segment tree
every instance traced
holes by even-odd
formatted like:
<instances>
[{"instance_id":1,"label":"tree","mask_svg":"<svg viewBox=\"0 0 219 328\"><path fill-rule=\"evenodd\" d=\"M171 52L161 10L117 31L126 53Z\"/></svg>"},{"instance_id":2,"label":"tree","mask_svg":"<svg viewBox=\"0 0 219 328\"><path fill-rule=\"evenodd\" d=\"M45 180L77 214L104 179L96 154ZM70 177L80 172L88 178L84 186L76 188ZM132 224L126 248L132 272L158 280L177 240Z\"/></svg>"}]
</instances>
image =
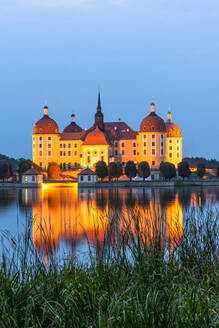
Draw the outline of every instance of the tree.
<instances>
[{"instance_id":1,"label":"tree","mask_svg":"<svg viewBox=\"0 0 219 328\"><path fill-rule=\"evenodd\" d=\"M59 165L55 162L49 162L48 165L47 174L48 172L48 179L55 180L57 180L60 176L60 169Z\"/></svg>"},{"instance_id":2,"label":"tree","mask_svg":"<svg viewBox=\"0 0 219 328\"><path fill-rule=\"evenodd\" d=\"M21 178L22 174L28 170L33 167L36 171L41 172L41 168L36 164L30 160L27 160L21 159L19 163L18 171L20 180L21 182Z\"/></svg>"},{"instance_id":3,"label":"tree","mask_svg":"<svg viewBox=\"0 0 219 328\"><path fill-rule=\"evenodd\" d=\"M191 173L188 162L186 161L182 161L184 162L180 162L178 165L178 171L179 177L180 175L183 179L183 181L185 177L189 177L191 174Z\"/></svg>"},{"instance_id":4,"label":"tree","mask_svg":"<svg viewBox=\"0 0 219 328\"><path fill-rule=\"evenodd\" d=\"M126 163L125 170L125 174L130 180L131 182L132 180L132 178L136 177L137 173L137 171L135 163L133 161L129 161Z\"/></svg>"},{"instance_id":5,"label":"tree","mask_svg":"<svg viewBox=\"0 0 219 328\"><path fill-rule=\"evenodd\" d=\"M143 180L144 182L146 178L150 176L150 168L148 162L144 161L142 162L140 162L138 166L138 175L143 178Z\"/></svg>"},{"instance_id":6,"label":"tree","mask_svg":"<svg viewBox=\"0 0 219 328\"><path fill-rule=\"evenodd\" d=\"M3 181L4 183L5 178L7 181L9 177L12 176L12 170L10 164L7 162L5 162L1 164L0 167L0 179L4 180Z\"/></svg>"},{"instance_id":7,"label":"tree","mask_svg":"<svg viewBox=\"0 0 219 328\"><path fill-rule=\"evenodd\" d=\"M159 169L160 171L160 176L170 180L172 178L176 176L176 169L174 165L174 164L167 162L161 162Z\"/></svg>"},{"instance_id":8,"label":"tree","mask_svg":"<svg viewBox=\"0 0 219 328\"><path fill-rule=\"evenodd\" d=\"M199 178L202 178L205 174L206 168L204 163L198 163L197 168L197 172L196 173Z\"/></svg>"},{"instance_id":9,"label":"tree","mask_svg":"<svg viewBox=\"0 0 219 328\"><path fill-rule=\"evenodd\" d=\"M123 174L123 167L121 162L116 162L116 176L117 182L121 175L122 177Z\"/></svg>"},{"instance_id":10,"label":"tree","mask_svg":"<svg viewBox=\"0 0 219 328\"><path fill-rule=\"evenodd\" d=\"M110 164L109 162L108 168L108 172L109 180L113 179L111 178L116 178L116 175L117 167L115 162L111 162Z\"/></svg>"},{"instance_id":11,"label":"tree","mask_svg":"<svg viewBox=\"0 0 219 328\"><path fill-rule=\"evenodd\" d=\"M106 163L103 161L98 161L95 165L95 171L99 179L100 177L101 179L102 182L102 179L108 176L108 169Z\"/></svg>"},{"instance_id":12,"label":"tree","mask_svg":"<svg viewBox=\"0 0 219 328\"><path fill-rule=\"evenodd\" d=\"M218 178L219 176L219 166L217 167L216 168L216 174Z\"/></svg>"}]
</instances>

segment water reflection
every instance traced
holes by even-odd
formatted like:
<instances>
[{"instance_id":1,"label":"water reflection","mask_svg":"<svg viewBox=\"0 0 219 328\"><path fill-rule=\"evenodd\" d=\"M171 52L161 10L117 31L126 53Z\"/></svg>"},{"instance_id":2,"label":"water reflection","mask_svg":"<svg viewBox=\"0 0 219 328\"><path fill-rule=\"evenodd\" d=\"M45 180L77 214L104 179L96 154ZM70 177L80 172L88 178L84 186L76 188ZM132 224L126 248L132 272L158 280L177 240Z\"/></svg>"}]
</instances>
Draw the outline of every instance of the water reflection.
<instances>
[{"instance_id":1,"label":"water reflection","mask_svg":"<svg viewBox=\"0 0 219 328\"><path fill-rule=\"evenodd\" d=\"M101 256L101 249L103 241L116 244L120 242L122 236L124 242L125 231L128 229L135 235L137 230L148 236L148 242L160 234L163 244L168 239L174 244L180 240L183 230L183 217L186 210L190 208L198 207L202 210L210 203L219 203L219 190L216 188L167 188L109 189L84 189L80 190L74 189L28 189L14 190L10 189L0 190L0 229L4 228L10 231L5 214L5 209L18 204L21 215L25 215L28 210L33 218L33 239L35 248L45 256L46 262L50 253L56 253L59 249L61 244L70 249L72 254L76 254L79 247L82 251L87 245L88 241L93 245L96 250L97 255ZM106 237L110 234L110 241ZM127 234L127 243L129 237ZM134 214L134 221L132 218Z\"/></svg>"}]
</instances>

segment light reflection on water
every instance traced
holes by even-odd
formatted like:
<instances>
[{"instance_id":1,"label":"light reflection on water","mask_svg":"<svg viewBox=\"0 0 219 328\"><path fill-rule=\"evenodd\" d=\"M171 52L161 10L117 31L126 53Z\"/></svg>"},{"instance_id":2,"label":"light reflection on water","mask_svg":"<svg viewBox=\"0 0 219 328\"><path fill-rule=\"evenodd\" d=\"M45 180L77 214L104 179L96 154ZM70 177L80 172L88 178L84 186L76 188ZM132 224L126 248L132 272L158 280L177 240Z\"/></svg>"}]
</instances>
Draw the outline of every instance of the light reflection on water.
<instances>
[{"instance_id":1,"label":"light reflection on water","mask_svg":"<svg viewBox=\"0 0 219 328\"><path fill-rule=\"evenodd\" d=\"M65 251L82 259L88 257L88 241L95 251L99 253L106 231L110 230L112 243L118 243L121 233L126 228L129 221L129 229L134 232L136 228L135 223L128 220L134 211L141 217L140 224L140 229L148 234L149 239L153 239L157 233L161 234L164 241L169 238L173 244L180 240L183 229L183 221L186 211L192 208L198 208L203 211L209 206L219 206L219 188L202 188L194 187L192 188L144 188L122 189L88 189L80 190L67 188L57 189L19 189L15 190L9 189L0 190L0 231L8 231L13 235L24 232L28 218L32 220L32 234L34 246L45 258L46 263L48 259L48 248L51 253L64 255Z\"/></svg>"}]
</instances>

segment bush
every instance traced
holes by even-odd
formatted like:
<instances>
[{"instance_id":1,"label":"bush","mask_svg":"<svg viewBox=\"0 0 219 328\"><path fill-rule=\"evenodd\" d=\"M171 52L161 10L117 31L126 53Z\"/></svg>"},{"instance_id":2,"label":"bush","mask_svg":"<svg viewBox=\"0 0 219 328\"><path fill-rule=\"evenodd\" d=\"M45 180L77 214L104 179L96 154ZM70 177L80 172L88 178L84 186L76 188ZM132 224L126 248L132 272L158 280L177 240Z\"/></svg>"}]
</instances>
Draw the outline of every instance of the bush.
<instances>
[{"instance_id":1,"label":"bush","mask_svg":"<svg viewBox=\"0 0 219 328\"><path fill-rule=\"evenodd\" d=\"M199 178L201 178L205 175L206 169L205 164L203 163L199 163L197 166L197 172L196 173Z\"/></svg>"},{"instance_id":2,"label":"bush","mask_svg":"<svg viewBox=\"0 0 219 328\"><path fill-rule=\"evenodd\" d=\"M47 171L48 175L48 179L55 180L59 179L60 175L60 169L59 165L55 162L50 162L49 164L48 162L48 167Z\"/></svg>"},{"instance_id":3,"label":"bush","mask_svg":"<svg viewBox=\"0 0 219 328\"><path fill-rule=\"evenodd\" d=\"M146 178L150 176L150 168L148 162L144 161L142 163L141 161L138 165L138 173L139 177L142 177L144 182Z\"/></svg>"},{"instance_id":4,"label":"bush","mask_svg":"<svg viewBox=\"0 0 219 328\"><path fill-rule=\"evenodd\" d=\"M137 173L137 171L135 163L133 161L129 161L126 163L125 170L125 174L130 180L131 182L132 180L132 178L136 177Z\"/></svg>"},{"instance_id":5,"label":"bush","mask_svg":"<svg viewBox=\"0 0 219 328\"><path fill-rule=\"evenodd\" d=\"M176 177L176 170L175 166L171 163L167 162L161 162L159 169L160 171L160 176L170 180L171 178Z\"/></svg>"},{"instance_id":6,"label":"bush","mask_svg":"<svg viewBox=\"0 0 219 328\"><path fill-rule=\"evenodd\" d=\"M95 173L97 174L98 178L101 178L101 180L108 176L108 169L106 163L104 161L100 161L96 163L95 166Z\"/></svg>"},{"instance_id":7,"label":"bush","mask_svg":"<svg viewBox=\"0 0 219 328\"><path fill-rule=\"evenodd\" d=\"M12 176L12 170L11 165L7 162L3 163L0 166L0 179L4 180L3 181L3 183L5 179L8 180L8 178Z\"/></svg>"},{"instance_id":8,"label":"bush","mask_svg":"<svg viewBox=\"0 0 219 328\"><path fill-rule=\"evenodd\" d=\"M178 171L179 177L180 175L183 179L183 181L185 177L189 177L191 174L191 173L188 162L184 161L182 163L181 161L178 165Z\"/></svg>"}]
</instances>

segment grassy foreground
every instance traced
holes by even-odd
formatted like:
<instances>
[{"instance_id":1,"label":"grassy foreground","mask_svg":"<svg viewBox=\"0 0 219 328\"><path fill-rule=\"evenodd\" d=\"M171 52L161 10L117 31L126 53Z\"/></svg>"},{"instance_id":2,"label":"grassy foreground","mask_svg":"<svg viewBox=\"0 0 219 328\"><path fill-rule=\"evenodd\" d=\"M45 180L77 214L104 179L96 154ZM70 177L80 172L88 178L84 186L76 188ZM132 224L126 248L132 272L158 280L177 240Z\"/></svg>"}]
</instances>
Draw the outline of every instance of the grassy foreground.
<instances>
[{"instance_id":1,"label":"grassy foreground","mask_svg":"<svg viewBox=\"0 0 219 328\"><path fill-rule=\"evenodd\" d=\"M9 260L5 254L2 260L0 270L0 327L131 327L148 327L152 328L191 327L203 328L212 327L219 327L218 268L218 214L207 213L198 218L194 217L187 218L188 224L184 228L184 234L178 240L165 241L159 231L160 224L153 224L153 238L149 238L148 228L142 227L141 218L134 214L131 219L127 221L115 242L114 224L112 219L110 225L106 226L104 240L98 240L98 226L96 230L97 257L91 256L89 265L80 265L73 261L69 261L60 267L53 258L47 268L31 245L31 230L28 230L26 235L22 241L22 247L18 246L19 242L12 239L16 255Z\"/></svg>"}]
</instances>

